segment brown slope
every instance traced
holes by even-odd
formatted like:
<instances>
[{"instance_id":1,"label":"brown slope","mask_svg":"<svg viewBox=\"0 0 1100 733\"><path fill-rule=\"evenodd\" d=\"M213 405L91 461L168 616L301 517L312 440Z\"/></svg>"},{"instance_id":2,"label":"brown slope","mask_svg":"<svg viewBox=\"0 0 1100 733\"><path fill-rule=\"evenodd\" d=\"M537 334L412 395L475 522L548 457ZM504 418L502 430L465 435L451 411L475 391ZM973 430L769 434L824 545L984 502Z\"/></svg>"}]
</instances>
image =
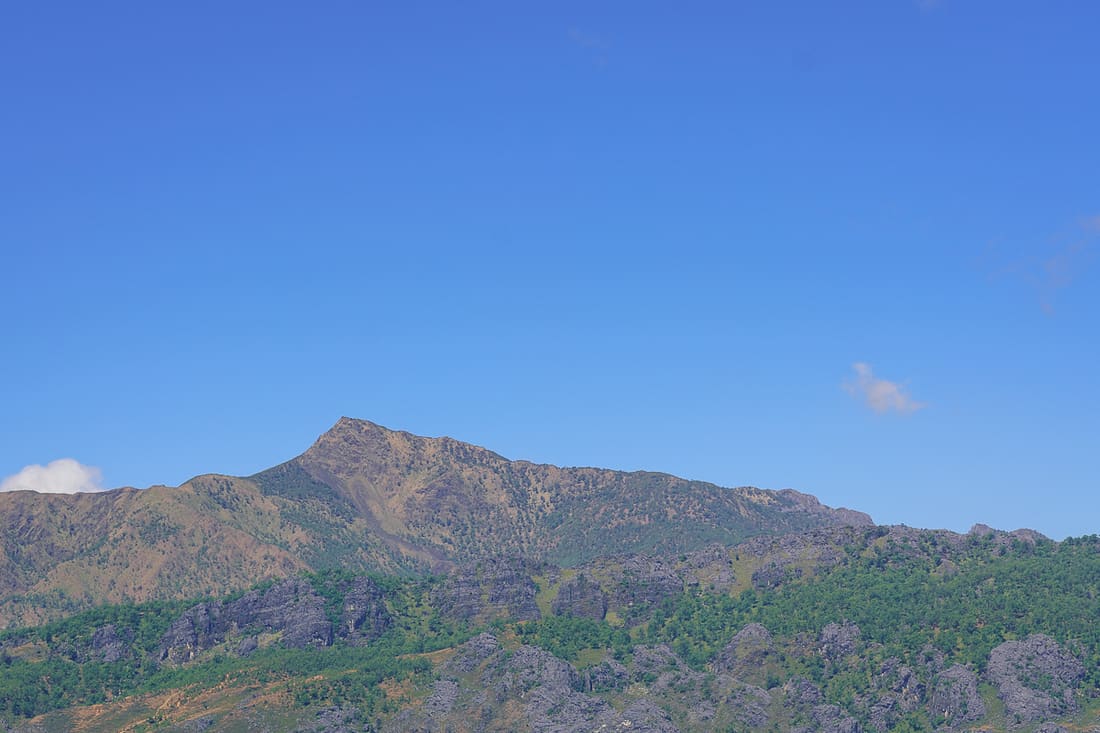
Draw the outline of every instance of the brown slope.
<instances>
[{"instance_id":1,"label":"brown slope","mask_svg":"<svg viewBox=\"0 0 1100 733\"><path fill-rule=\"evenodd\" d=\"M177 488L158 486L145 490L123 489L93 494L64 495L11 492L0 496L0 627L35 623L103 603L218 595L249 586L264 578L277 578L326 563L322 553L336 544L347 563L359 567L396 567L386 547L363 538L365 523L332 515L325 506L263 495L256 484L246 479L212 475L197 477Z\"/></svg>"},{"instance_id":2,"label":"brown slope","mask_svg":"<svg viewBox=\"0 0 1100 733\"><path fill-rule=\"evenodd\" d=\"M691 550L713 541L731 544L757 534L780 533L822 526L872 523L864 513L822 506L814 497L789 490L776 492L747 487L729 489L659 473L615 471L595 468L566 468L506 459L488 450L448 438L427 438L387 429L366 421L343 418L294 463L315 479L334 488L387 536L455 561L506 553L571 564L609 553Z\"/></svg>"},{"instance_id":3,"label":"brown slope","mask_svg":"<svg viewBox=\"0 0 1100 733\"><path fill-rule=\"evenodd\" d=\"M749 488L729 489L663 474L560 467L508 460L488 450L447 438L427 438L386 429L369 422L343 418L300 457L251 477L199 476L177 488L123 489L97 494L47 495L24 492L0 494L0 627L41 621L100 603L220 594L304 569L336 567L393 569L412 566L445 569L457 562L500 555L520 555L570 565L611 553L689 551L714 542L730 545L751 536L801 530L814 527L871 523L863 513L829 509L807 494Z\"/></svg>"}]
</instances>

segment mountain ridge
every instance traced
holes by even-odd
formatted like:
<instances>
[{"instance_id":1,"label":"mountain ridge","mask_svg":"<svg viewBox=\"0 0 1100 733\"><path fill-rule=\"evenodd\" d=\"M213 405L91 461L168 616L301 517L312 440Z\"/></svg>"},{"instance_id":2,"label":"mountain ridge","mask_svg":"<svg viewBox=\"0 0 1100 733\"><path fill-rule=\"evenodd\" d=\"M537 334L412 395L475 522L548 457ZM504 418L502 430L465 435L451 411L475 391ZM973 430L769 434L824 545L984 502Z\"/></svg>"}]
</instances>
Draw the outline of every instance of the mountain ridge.
<instances>
[{"instance_id":1,"label":"mountain ridge","mask_svg":"<svg viewBox=\"0 0 1100 733\"><path fill-rule=\"evenodd\" d=\"M240 589L262 578L281 578L298 571L340 567L391 572L450 569L463 562L505 554L574 565L604 554L693 550L713 542L728 545L758 534L777 534L822 526L871 524L870 516L853 510L828 508L810 495L792 490L772 491L750 487L728 488L654 472L559 466L507 459L488 449L448 437L428 438L344 416L299 456L248 477L201 474L176 487L159 486L72 495L14 492L0 495L0 626L41 622L106 602L131 602Z\"/></svg>"}]
</instances>

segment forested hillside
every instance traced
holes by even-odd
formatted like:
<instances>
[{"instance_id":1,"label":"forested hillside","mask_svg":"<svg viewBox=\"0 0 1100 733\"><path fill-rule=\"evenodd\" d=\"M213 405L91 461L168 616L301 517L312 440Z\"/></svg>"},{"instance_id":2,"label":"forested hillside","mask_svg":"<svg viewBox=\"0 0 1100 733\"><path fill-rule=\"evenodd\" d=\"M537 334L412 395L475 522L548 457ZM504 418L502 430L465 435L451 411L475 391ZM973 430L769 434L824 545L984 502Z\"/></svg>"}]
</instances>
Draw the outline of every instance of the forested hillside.
<instances>
[{"instance_id":1,"label":"forested hillside","mask_svg":"<svg viewBox=\"0 0 1100 733\"><path fill-rule=\"evenodd\" d=\"M419 730L577 731L628 726L634 731L914 731L944 729L1085 730L1100 726L1100 538L1093 536L1056 543L1029 533L974 532L964 535L904 528L867 527L826 529L665 556L622 555L568 568L517 559L481 562L438 577L366 576L336 570L275 582L226 598L102 607L53 624L4 633L0 674L0 712L15 731L218 730L414 731Z\"/></svg>"}]
</instances>

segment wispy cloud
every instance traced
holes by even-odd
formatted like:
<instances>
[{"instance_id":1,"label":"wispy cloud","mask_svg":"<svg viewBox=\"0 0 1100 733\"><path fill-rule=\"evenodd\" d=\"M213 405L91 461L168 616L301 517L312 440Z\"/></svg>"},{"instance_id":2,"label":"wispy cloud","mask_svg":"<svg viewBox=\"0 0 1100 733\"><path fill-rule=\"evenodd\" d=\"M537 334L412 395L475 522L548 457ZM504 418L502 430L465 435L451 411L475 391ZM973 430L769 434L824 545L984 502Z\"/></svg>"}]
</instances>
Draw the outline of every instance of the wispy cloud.
<instances>
[{"instance_id":1,"label":"wispy cloud","mask_svg":"<svg viewBox=\"0 0 1100 733\"><path fill-rule=\"evenodd\" d=\"M594 62L601 67L607 64L607 54L611 44L603 37L594 33L573 27L567 30L567 38L572 44L583 50L594 54Z\"/></svg>"},{"instance_id":2,"label":"wispy cloud","mask_svg":"<svg viewBox=\"0 0 1100 733\"><path fill-rule=\"evenodd\" d=\"M1044 253L1004 253L998 245L990 244L980 260L991 279L1007 279L1019 281L1031 289L1037 297L1040 308L1050 316L1055 313L1055 302L1059 293L1069 287L1086 271L1094 257L1097 243L1100 238L1100 214L1081 218L1072 230L1053 239Z\"/></svg>"},{"instance_id":3,"label":"wispy cloud","mask_svg":"<svg viewBox=\"0 0 1100 733\"><path fill-rule=\"evenodd\" d=\"M863 362L853 363L855 378L844 384L844 388L854 397L861 400L876 413L882 414L892 412L903 414L910 414L926 407L926 403L914 400L902 385L888 380L876 378L870 365Z\"/></svg>"},{"instance_id":4,"label":"wispy cloud","mask_svg":"<svg viewBox=\"0 0 1100 733\"><path fill-rule=\"evenodd\" d=\"M570 28L568 31L568 38L575 44L583 48L590 49L605 50L610 46L604 39L597 35L577 28Z\"/></svg>"},{"instance_id":5,"label":"wispy cloud","mask_svg":"<svg viewBox=\"0 0 1100 733\"><path fill-rule=\"evenodd\" d=\"M71 458L63 458L51 462L44 466L35 464L24 467L21 471L0 481L0 492L6 492L22 490L30 490L42 493L71 493L104 491L101 472L97 467L86 466Z\"/></svg>"}]
</instances>

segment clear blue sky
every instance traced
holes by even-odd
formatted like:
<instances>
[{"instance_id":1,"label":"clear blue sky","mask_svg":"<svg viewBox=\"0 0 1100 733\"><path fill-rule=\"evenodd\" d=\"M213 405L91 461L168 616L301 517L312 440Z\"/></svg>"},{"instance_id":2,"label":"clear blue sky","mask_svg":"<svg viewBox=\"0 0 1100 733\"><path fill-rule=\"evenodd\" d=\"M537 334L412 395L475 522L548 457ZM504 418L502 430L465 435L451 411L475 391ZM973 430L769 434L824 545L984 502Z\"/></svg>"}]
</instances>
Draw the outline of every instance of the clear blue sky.
<instances>
[{"instance_id":1,"label":"clear blue sky","mask_svg":"<svg viewBox=\"0 0 1100 733\"><path fill-rule=\"evenodd\" d=\"M877 521L964 530L977 521L1008 529L1028 525L1055 537L1100 532L1100 93L1100 6L1093 3L869 0L865 2L619 3L9 3L0 12L0 478L65 457L102 470L102 486L177 484L200 472L248 474L295 456L343 414L426 435L451 435L517 458L560 464L659 470L727 485L789 486L872 514Z\"/></svg>"}]
</instances>

